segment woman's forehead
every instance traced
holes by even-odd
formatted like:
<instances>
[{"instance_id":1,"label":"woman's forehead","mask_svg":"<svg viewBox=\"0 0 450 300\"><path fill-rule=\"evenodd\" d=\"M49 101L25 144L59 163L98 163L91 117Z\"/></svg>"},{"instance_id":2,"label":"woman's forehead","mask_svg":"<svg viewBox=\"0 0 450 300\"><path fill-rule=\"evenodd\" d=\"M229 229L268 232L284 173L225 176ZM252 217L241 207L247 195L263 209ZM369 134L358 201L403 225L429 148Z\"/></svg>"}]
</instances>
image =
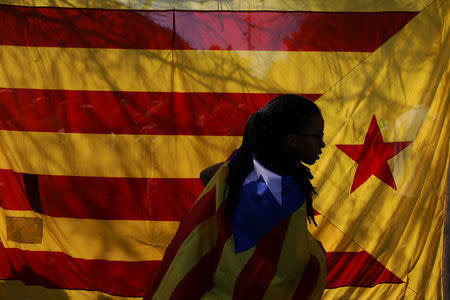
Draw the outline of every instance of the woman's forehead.
<instances>
[{"instance_id":1,"label":"woman's forehead","mask_svg":"<svg viewBox=\"0 0 450 300\"><path fill-rule=\"evenodd\" d=\"M323 131L324 125L324 120L321 114L320 113L312 115L307 124L305 124L308 129L315 129Z\"/></svg>"}]
</instances>

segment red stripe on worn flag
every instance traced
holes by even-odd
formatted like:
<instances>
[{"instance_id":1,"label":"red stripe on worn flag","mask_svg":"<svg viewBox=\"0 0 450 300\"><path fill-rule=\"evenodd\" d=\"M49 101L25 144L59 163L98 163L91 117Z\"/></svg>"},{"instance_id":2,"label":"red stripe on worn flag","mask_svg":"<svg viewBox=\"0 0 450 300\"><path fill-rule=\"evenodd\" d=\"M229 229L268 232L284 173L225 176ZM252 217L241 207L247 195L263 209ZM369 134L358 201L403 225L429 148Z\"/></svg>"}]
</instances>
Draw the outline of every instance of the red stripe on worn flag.
<instances>
[{"instance_id":1,"label":"red stripe on worn flag","mask_svg":"<svg viewBox=\"0 0 450 300\"><path fill-rule=\"evenodd\" d=\"M56 90L14 89L2 88L0 92L0 130L11 130L53 132L123 134L195 135L242 135L245 124L250 114L258 110L279 94L208 93L175 93L153 92L123 92ZM308 99L316 100L321 94L304 94Z\"/></svg>"},{"instance_id":2,"label":"red stripe on worn flag","mask_svg":"<svg viewBox=\"0 0 450 300\"><path fill-rule=\"evenodd\" d=\"M282 12L256 11L249 12L227 11L155 11L54 8L8 6L2 5L0 9L0 44L9 45L58 47L107 48L149 49L173 49L283 51L355 51L372 52L399 30L417 14L416 12Z\"/></svg>"},{"instance_id":3,"label":"red stripe on worn flag","mask_svg":"<svg viewBox=\"0 0 450 300\"><path fill-rule=\"evenodd\" d=\"M173 292L170 299L181 299L185 300L192 299L200 299L206 292L212 288L214 284L213 279L222 254L225 242L229 239L233 231L231 219L225 219L225 202L223 202L217 211L216 215L219 234L216 247L206 254L194 268L182 279Z\"/></svg>"},{"instance_id":4,"label":"red stripe on worn flag","mask_svg":"<svg viewBox=\"0 0 450 300\"><path fill-rule=\"evenodd\" d=\"M12 210L31 210L55 217L100 219L113 220L144 220L167 221L179 221L188 213L203 188L200 179L156 178L149 179L145 178L118 178L63 176L40 175L28 174L36 179L37 193L33 199L29 199L23 179L23 174L14 172L10 170L0 170L0 181L4 183L0 187L0 206L5 209Z\"/></svg>"},{"instance_id":5,"label":"red stripe on worn flag","mask_svg":"<svg viewBox=\"0 0 450 300\"><path fill-rule=\"evenodd\" d=\"M97 260L88 260L71 257L64 253L58 252L32 251L10 248L4 248L2 244L0 247L0 279L5 280L19 280L28 285L40 285L47 288L67 289L90 290L100 291L108 294L124 296L143 296L145 287L149 284L148 280L159 266L160 261L146 261L132 262Z\"/></svg>"},{"instance_id":6,"label":"red stripe on worn flag","mask_svg":"<svg viewBox=\"0 0 450 300\"><path fill-rule=\"evenodd\" d=\"M206 292L212 288L214 284L213 280L213 276L215 271L215 267L217 259L217 249L213 248L204 256L200 260L186 275L178 284L173 292L170 297L170 299L177 300L193 300L200 299Z\"/></svg>"},{"instance_id":7,"label":"red stripe on worn flag","mask_svg":"<svg viewBox=\"0 0 450 300\"><path fill-rule=\"evenodd\" d=\"M172 241L166 250L160 267L155 275L151 284L146 294L146 297L151 298L157 290L159 285L161 282L177 253L184 241L199 224L200 224L216 213L215 204L215 198L216 188L214 187L197 201L190 214L183 221Z\"/></svg>"},{"instance_id":8,"label":"red stripe on worn flag","mask_svg":"<svg viewBox=\"0 0 450 300\"><path fill-rule=\"evenodd\" d=\"M344 286L371 287L381 283L402 283L404 282L369 254L363 250L362 252L329 252L326 254L327 270L328 271L326 288L336 288Z\"/></svg>"},{"instance_id":9,"label":"red stripe on worn flag","mask_svg":"<svg viewBox=\"0 0 450 300\"><path fill-rule=\"evenodd\" d=\"M274 276L278 265L278 261L281 253L282 247L290 221L290 217L286 217L281 223L265 234L257 244L253 254L240 273L235 284L233 299L262 299Z\"/></svg>"},{"instance_id":10,"label":"red stripe on worn flag","mask_svg":"<svg viewBox=\"0 0 450 300\"><path fill-rule=\"evenodd\" d=\"M311 256L306 266L296 290L292 299L297 300L308 300L310 296L313 291L320 273L320 264L315 256L311 255Z\"/></svg>"}]
</instances>

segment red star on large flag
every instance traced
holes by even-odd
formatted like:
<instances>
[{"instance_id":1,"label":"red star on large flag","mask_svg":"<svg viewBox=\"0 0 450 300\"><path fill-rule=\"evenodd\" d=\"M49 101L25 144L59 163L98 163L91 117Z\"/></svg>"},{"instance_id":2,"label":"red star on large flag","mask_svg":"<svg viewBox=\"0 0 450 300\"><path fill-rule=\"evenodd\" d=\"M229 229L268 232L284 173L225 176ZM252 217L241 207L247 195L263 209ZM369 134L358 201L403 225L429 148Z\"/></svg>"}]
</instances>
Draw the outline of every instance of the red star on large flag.
<instances>
[{"instance_id":1,"label":"red star on large flag","mask_svg":"<svg viewBox=\"0 0 450 300\"><path fill-rule=\"evenodd\" d=\"M337 147L355 161L358 165L351 189L351 193L368 180L372 174L396 190L397 188L395 181L387 161L393 157L409 145L412 141L398 142L384 142L382 135L374 115L364 140L364 144L360 145L336 145Z\"/></svg>"}]
</instances>

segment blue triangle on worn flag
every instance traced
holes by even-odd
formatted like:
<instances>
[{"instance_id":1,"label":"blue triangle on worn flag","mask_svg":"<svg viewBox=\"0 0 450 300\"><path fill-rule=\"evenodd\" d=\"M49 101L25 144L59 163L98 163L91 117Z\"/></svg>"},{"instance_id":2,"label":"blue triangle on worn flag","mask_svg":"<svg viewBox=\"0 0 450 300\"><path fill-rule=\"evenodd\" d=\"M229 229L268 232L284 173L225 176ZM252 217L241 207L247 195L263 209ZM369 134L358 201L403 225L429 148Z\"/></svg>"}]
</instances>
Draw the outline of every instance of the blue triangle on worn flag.
<instances>
[{"instance_id":1,"label":"blue triangle on worn flag","mask_svg":"<svg viewBox=\"0 0 450 300\"><path fill-rule=\"evenodd\" d=\"M299 183L291 176L281 177L281 204L275 197L261 175L255 180L247 183L242 186L236 211L233 220L233 228L235 247L235 252L238 253L250 249L255 246L264 235L303 205L305 198L303 191Z\"/></svg>"}]
</instances>

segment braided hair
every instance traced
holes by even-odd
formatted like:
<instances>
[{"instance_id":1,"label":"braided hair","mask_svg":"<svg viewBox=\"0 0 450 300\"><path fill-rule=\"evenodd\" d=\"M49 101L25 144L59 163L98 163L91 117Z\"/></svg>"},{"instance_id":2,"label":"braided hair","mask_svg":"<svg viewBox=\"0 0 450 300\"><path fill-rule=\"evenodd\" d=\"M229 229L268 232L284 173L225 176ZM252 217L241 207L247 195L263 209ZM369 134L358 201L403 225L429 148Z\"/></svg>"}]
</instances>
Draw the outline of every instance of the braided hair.
<instances>
[{"instance_id":1,"label":"braided hair","mask_svg":"<svg viewBox=\"0 0 450 300\"><path fill-rule=\"evenodd\" d=\"M293 176L300 184L305 193L306 201L307 219L315 224L312 202L312 196L316 193L314 188L310 182L312 176L308 168L301 163L298 159L291 154L287 153L281 145L283 136L293 133L298 133L309 126L312 117L321 114L319 108L311 101L303 97L296 95L282 95L277 97L268 103L259 111L251 115L247 121L241 146L229 164L229 174L226 180L228 187L228 192L226 196L226 202L225 213L227 217L232 218L237 207L241 187L245 179L253 168L253 156L265 167L273 172L280 174Z\"/></svg>"}]
</instances>

